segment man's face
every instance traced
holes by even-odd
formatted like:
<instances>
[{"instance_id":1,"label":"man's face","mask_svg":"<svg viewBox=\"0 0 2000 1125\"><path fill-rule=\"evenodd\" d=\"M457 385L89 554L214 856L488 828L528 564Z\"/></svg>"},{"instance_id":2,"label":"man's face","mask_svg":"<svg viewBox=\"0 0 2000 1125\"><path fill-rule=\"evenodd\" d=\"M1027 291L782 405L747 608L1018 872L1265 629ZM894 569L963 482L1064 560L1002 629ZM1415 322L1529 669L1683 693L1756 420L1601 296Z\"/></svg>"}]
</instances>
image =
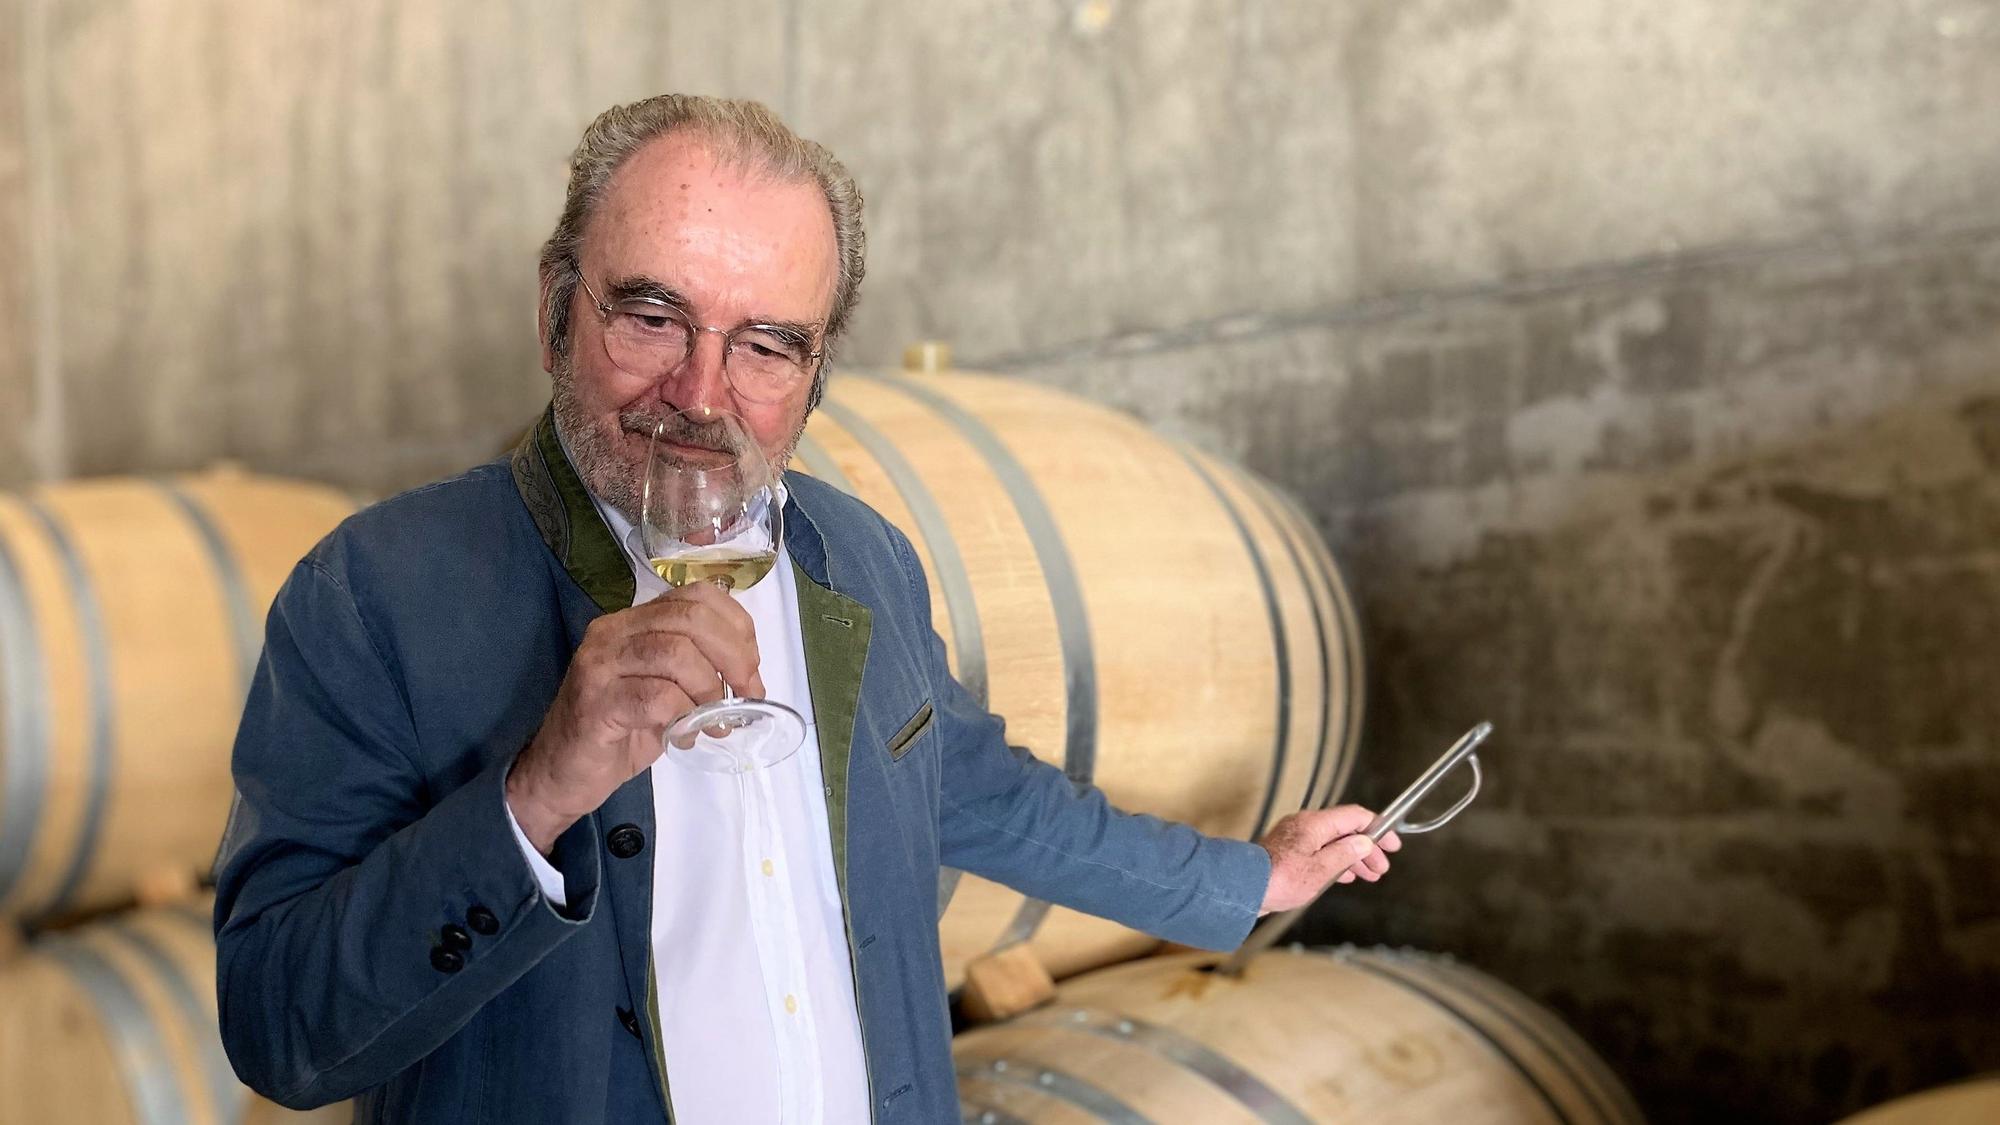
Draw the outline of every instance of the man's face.
<instances>
[{"instance_id":1,"label":"man's face","mask_svg":"<svg viewBox=\"0 0 2000 1125\"><path fill-rule=\"evenodd\" d=\"M621 166L585 231L580 271L600 296L615 304L620 293L651 286L677 295L697 323L731 329L747 323L824 322L830 311L837 275L835 236L828 206L814 183L782 182L732 163L718 163L706 139L677 133L651 141ZM778 403L757 403L737 396L724 378L722 338L702 332L688 361L660 378L639 378L614 366L604 350L603 321L580 285L571 306L570 348L562 358L544 348L544 367L554 376L556 415L585 481L598 496L633 517L653 422L670 410L725 411L738 415L774 465L782 468L804 425L810 378Z\"/></svg>"}]
</instances>

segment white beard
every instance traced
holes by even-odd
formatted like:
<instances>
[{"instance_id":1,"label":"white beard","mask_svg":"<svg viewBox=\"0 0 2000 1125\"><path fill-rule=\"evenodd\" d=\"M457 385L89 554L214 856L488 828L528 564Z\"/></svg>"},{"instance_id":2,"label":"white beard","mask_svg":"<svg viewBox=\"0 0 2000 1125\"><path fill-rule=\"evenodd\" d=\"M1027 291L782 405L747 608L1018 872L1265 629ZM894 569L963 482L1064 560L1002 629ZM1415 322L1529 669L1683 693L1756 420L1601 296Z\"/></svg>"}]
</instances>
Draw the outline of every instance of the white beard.
<instances>
[{"instance_id":1,"label":"white beard","mask_svg":"<svg viewBox=\"0 0 2000 1125\"><path fill-rule=\"evenodd\" d=\"M553 375L553 399L555 420L560 437L586 486L599 500L614 507L637 527L641 519L644 461L628 462L615 445L613 436L606 433L595 419L585 414L577 397L572 359L566 354L558 358ZM805 423L804 418L778 455L771 460L774 476L783 476L802 436ZM620 432L650 434L653 419L636 412L621 412L619 419Z\"/></svg>"}]
</instances>

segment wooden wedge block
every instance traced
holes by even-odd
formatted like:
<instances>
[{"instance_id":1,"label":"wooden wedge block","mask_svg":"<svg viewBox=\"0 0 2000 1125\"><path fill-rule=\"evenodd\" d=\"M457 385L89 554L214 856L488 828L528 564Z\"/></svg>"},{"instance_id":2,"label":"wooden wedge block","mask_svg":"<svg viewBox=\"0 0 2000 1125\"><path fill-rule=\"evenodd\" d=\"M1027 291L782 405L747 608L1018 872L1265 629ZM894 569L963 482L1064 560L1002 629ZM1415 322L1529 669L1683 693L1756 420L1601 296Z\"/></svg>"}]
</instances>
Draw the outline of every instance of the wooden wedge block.
<instances>
[{"instance_id":1,"label":"wooden wedge block","mask_svg":"<svg viewBox=\"0 0 2000 1125\"><path fill-rule=\"evenodd\" d=\"M200 890L196 874L192 869L177 867L157 867L142 872L135 877L133 892L137 905L144 907L164 906L194 898Z\"/></svg>"},{"instance_id":2,"label":"wooden wedge block","mask_svg":"<svg viewBox=\"0 0 2000 1125\"><path fill-rule=\"evenodd\" d=\"M968 962L960 1001L961 1011L968 1020L978 1023L989 1023L1006 1019L1051 1002L1055 996L1055 984L1050 974L1029 944L1023 941Z\"/></svg>"}]
</instances>

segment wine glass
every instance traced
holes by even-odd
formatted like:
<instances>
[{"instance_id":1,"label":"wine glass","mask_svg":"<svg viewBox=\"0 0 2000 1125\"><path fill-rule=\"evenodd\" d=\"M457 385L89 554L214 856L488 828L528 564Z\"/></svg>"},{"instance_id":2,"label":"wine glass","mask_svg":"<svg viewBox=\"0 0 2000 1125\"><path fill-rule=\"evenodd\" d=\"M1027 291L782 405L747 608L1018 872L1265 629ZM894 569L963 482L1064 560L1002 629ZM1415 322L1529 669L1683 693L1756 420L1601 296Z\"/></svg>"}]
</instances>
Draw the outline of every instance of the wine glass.
<instances>
[{"instance_id":1,"label":"wine glass","mask_svg":"<svg viewBox=\"0 0 2000 1125\"><path fill-rule=\"evenodd\" d=\"M773 570L782 540L782 517L775 472L741 420L731 413L675 411L660 418L652 432L641 498L640 540L652 569L672 588L708 580L738 594L762 580ZM723 699L696 707L666 728L667 757L683 765L712 772L741 773L771 767L791 757L802 744L806 724L796 710L771 700L742 698L725 682Z\"/></svg>"}]
</instances>

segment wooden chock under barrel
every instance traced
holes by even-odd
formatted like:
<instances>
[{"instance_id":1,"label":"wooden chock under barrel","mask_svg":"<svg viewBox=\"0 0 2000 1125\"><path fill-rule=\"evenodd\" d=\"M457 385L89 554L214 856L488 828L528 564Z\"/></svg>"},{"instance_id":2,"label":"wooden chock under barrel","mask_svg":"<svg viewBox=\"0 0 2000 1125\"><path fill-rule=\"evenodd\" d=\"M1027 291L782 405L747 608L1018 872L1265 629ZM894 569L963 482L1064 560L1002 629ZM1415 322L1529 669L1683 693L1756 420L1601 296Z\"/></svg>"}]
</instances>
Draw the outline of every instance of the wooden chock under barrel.
<instances>
[{"instance_id":1,"label":"wooden chock under barrel","mask_svg":"<svg viewBox=\"0 0 2000 1125\"><path fill-rule=\"evenodd\" d=\"M133 891L137 905L144 907L160 907L192 899L201 892L196 872L184 867L160 866L144 870L135 877Z\"/></svg>"},{"instance_id":2,"label":"wooden chock under barrel","mask_svg":"<svg viewBox=\"0 0 2000 1125\"><path fill-rule=\"evenodd\" d=\"M1053 1001L1056 991L1052 976L1028 943L1019 942L972 960L967 964L960 1002L962 1013L968 1020L982 1024L1008 1019Z\"/></svg>"}]
</instances>

